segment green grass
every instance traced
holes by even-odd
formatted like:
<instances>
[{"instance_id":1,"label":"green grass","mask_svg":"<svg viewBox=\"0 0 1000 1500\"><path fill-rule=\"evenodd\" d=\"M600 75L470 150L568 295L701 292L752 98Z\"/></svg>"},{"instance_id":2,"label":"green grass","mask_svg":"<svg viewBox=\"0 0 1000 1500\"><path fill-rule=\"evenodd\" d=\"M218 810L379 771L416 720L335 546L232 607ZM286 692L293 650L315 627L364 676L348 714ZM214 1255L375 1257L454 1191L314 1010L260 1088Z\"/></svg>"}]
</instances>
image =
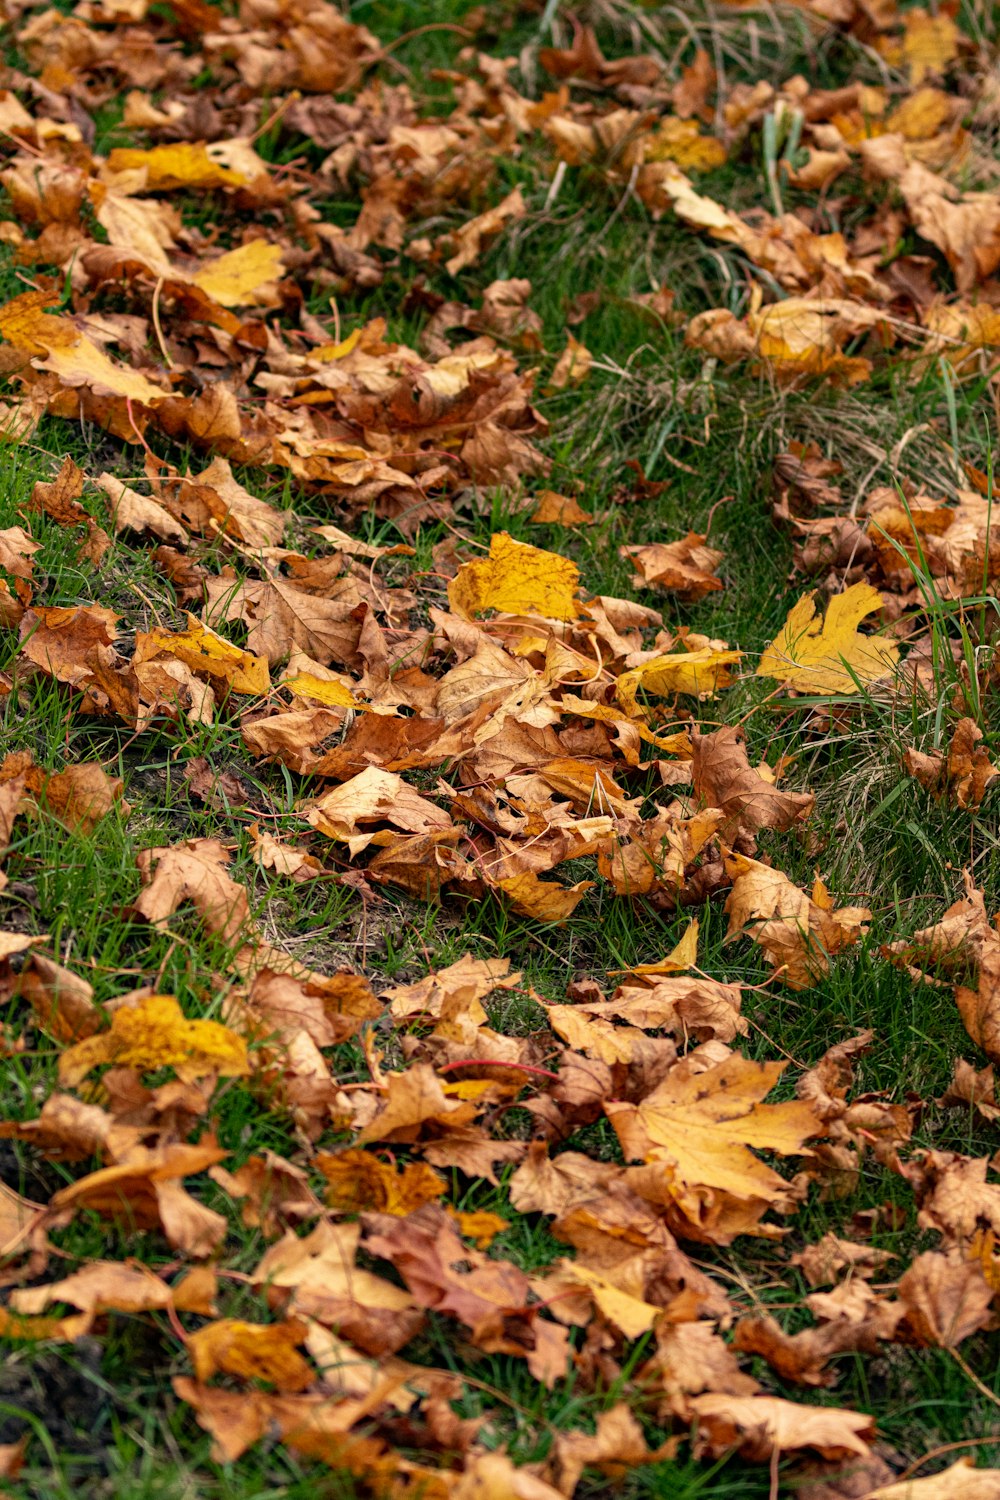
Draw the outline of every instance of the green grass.
<instances>
[{"instance_id":1,"label":"green grass","mask_svg":"<svg viewBox=\"0 0 1000 1500\"><path fill-rule=\"evenodd\" d=\"M510 496L468 493L459 505L460 524L479 542L497 528L573 557L590 592L633 595L622 543L672 539L712 522L711 543L723 551L725 590L690 607L640 591L673 631L684 626L744 648L751 667L808 581L789 582L793 542L770 517L774 456L792 441L813 441L843 464L842 494L908 477L936 493L954 481L946 443L983 468L998 438L985 380L948 381L885 358L861 392L778 389L743 366L717 368L631 299L667 282L685 316L715 305L745 310L741 258L649 213L598 169L571 170L547 207L552 163L528 152L500 165L491 195L522 186L530 212L457 280L435 271L431 283L442 295L475 303L490 280L526 276L542 329L536 390L541 394L565 341L568 307L582 290L601 292L600 305L574 331L598 362L585 388L538 398L551 427L547 486L575 493L598 524L578 533L532 525ZM315 785L247 757L236 702L206 731L157 727L137 737L116 724L79 718L65 688L22 675L0 709L4 749L30 748L46 769L95 758L124 780L131 813L112 812L88 837L70 833L44 811L15 825L0 916L5 928L48 934L52 951L93 983L99 1003L154 978L193 1014L216 1014L231 955L184 914L164 933L126 916L140 889L135 850L205 835L234 843L233 876L248 886L254 920L299 959L323 970L361 963L377 985L410 980L465 953L509 958L542 997L559 1000L573 975L592 977L659 957L676 943L691 913L658 911L596 887L561 928L527 921L490 899L429 910L390 891L365 914L354 892L326 879L302 885L263 875L251 860L248 825L262 810L272 831L303 841L309 832L296 806ZM804 835L762 835L760 848L801 884L821 869L839 900L862 899L874 909L871 936L804 996L766 984L767 968L749 942L726 943L721 904L701 910L700 966L710 975L760 987L747 994L748 1055L812 1065L832 1043L871 1027L875 1041L857 1067L857 1086L894 1100L941 1095L959 1055L977 1059L948 992L918 983L882 958L880 945L929 923L960 893L960 870L969 865L985 888L988 911L1000 904L996 789L976 813L948 809L902 774L902 749L940 743L954 714L865 701L829 719L766 700L754 679L696 710L704 724L745 717L751 758L795 756L788 784L817 792L817 810ZM208 1442L168 1384L189 1365L165 1322L115 1317L99 1346L12 1349L0 1395L0 1442L25 1423L33 1434L26 1468L9 1492L59 1500L81 1492L124 1500L296 1500L353 1495L352 1482L265 1444L232 1466L212 1462ZM876 1411L883 1436L908 1464L936 1445L971 1441L995 1428L996 1411L947 1352L889 1349L878 1360L839 1359L837 1387L808 1397ZM574 1386L542 1392L519 1361L456 1347L453 1325L431 1318L418 1357L472 1375L459 1415L489 1415L488 1431L522 1463L545 1458L555 1429L589 1425L621 1392ZM116 541L98 570L78 560L75 533L35 515L37 595L49 606L94 600L119 611L128 630L184 621L173 590L142 548ZM832 34L813 50L803 22L768 12L756 61L747 56L745 22L696 12L693 34L717 41L732 76L784 78L801 68L817 87L833 87L869 64L850 40ZM126 477L140 471L140 451L47 419L29 445L4 447L0 526L18 524L33 487L68 450L91 475L108 466ZM814 1195L791 1222L788 1248L804 1244L889 1200L907 1212L900 1228L878 1231L875 1243L904 1257L924 1244L905 1185L869 1156L850 1198L826 1203ZM682 1455L626 1477L623 1493L637 1500L767 1495L770 1476L738 1462L698 1463ZM262 1148L294 1156L299 1146L288 1118L241 1083L223 1091L215 1123L231 1169ZM699 1258L740 1281L741 1307L773 1303L794 1328L800 1294L781 1251L746 1240ZM504 1185L466 1185L460 1205L511 1218L493 1252L535 1272L565 1252L541 1219L511 1212ZM162 1241L82 1215L53 1239L68 1262L139 1254L155 1267L171 1258ZM375 314L388 315L390 336L416 346L427 315L401 311L416 267L403 259L375 292L339 302L343 333ZM56 1081L56 1050L7 1058L1 1094L4 1119L31 1119ZM630 26L669 56L683 34L678 11L608 6L601 40L609 56L631 51ZM919 1120L917 1144L985 1156L996 1150L995 1128L930 1102ZM198 756L241 777L253 809L205 807L190 796L183 771ZM701 191L737 208L765 201L759 149L749 146L742 160L700 180ZM430 68L451 66L463 38L443 29L408 38L393 55L417 86ZM540 8L488 6L489 45L505 56L539 40ZM31 1197L50 1193L77 1174L11 1145L3 1176ZM349 13L386 39L421 26L430 14L422 5L366 0ZM323 500L249 470L240 476L258 495L317 520L330 518ZM204 1200L230 1218L239 1269L250 1270L264 1249L225 1195L207 1184ZM489 1002L494 1026L521 1033L537 1024L538 1008L516 993ZM615 504L631 459L670 487L657 499ZM997 1336L963 1345L964 1358L1000 1394ZM97 117L97 150L126 143L118 100L108 101ZM264 1303L238 1286L223 1290L223 1315L264 1317ZM614 1160L617 1143L603 1122L568 1143ZM428 526L415 540L414 570L426 569L445 528ZM282 163L293 149L277 124L257 144L265 159ZM334 1057L341 1080L365 1076L357 1047L347 1043ZM400 539L391 524L362 515L358 532L382 543ZM975 705L990 742L1000 738L1000 722L988 695ZM333 222L351 222L358 203L340 195L325 206ZM179 465L199 462L150 433L150 446ZM433 7L434 22L461 24L466 5ZM3 300L24 288L9 263L0 269ZM102 496L91 488L83 499L98 523L108 524ZM17 639L0 637L0 671L15 662ZM20 1030L20 1002L0 1007L4 1027ZM208 222L211 205L190 203L186 223ZM935 628L954 636L956 622L934 605ZM446 111L451 90L432 83L432 107ZM310 310L330 323L328 297L315 297ZM579 1493L598 1496L605 1481L590 1475ZM64 1389L79 1399L51 1421ZM768 1389L794 1396L761 1366ZM315 845L333 869L337 849Z\"/></svg>"}]
</instances>

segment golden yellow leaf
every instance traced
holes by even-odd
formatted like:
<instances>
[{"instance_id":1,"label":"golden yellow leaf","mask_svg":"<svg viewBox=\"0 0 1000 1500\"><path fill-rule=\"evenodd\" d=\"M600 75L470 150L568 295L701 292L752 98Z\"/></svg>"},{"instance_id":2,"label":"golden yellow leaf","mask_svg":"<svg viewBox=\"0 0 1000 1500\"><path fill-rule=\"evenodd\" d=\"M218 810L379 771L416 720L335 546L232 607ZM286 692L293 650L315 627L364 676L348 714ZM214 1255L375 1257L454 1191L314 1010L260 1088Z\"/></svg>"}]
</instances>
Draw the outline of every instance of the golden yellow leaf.
<instances>
[{"instance_id":1,"label":"golden yellow leaf","mask_svg":"<svg viewBox=\"0 0 1000 1500\"><path fill-rule=\"evenodd\" d=\"M319 346L310 353L310 361L324 363L338 360L344 358L353 351L360 341L364 332L364 326L359 325L350 334L340 341Z\"/></svg>"},{"instance_id":2,"label":"golden yellow leaf","mask_svg":"<svg viewBox=\"0 0 1000 1500\"><path fill-rule=\"evenodd\" d=\"M59 344L49 347L44 359L37 361L37 368L52 371L64 385L72 388L83 386L99 396L117 396L144 405L153 405L169 396L170 392L154 384L137 372L112 362L105 353L83 335L78 335L72 345Z\"/></svg>"},{"instance_id":3,"label":"golden yellow leaf","mask_svg":"<svg viewBox=\"0 0 1000 1500\"><path fill-rule=\"evenodd\" d=\"M221 1372L244 1380L261 1380L274 1385L281 1391L301 1391L314 1382L315 1372L297 1349L305 1340L307 1325L303 1320L294 1318L284 1322L267 1325L257 1325L234 1319L225 1319L206 1325L191 1335L188 1341L188 1349L198 1380L204 1382Z\"/></svg>"},{"instance_id":4,"label":"golden yellow leaf","mask_svg":"<svg viewBox=\"0 0 1000 1500\"><path fill-rule=\"evenodd\" d=\"M1000 1469L976 1467L972 1458L966 1457L930 1476L918 1478L904 1478L871 1491L864 1500L1000 1500Z\"/></svg>"},{"instance_id":5,"label":"golden yellow leaf","mask_svg":"<svg viewBox=\"0 0 1000 1500\"><path fill-rule=\"evenodd\" d=\"M645 159L652 161L671 160L683 170L706 172L724 165L727 158L725 146L717 138L703 136L696 120L667 117L649 139Z\"/></svg>"},{"instance_id":6,"label":"golden yellow leaf","mask_svg":"<svg viewBox=\"0 0 1000 1500\"><path fill-rule=\"evenodd\" d=\"M678 692L693 696L711 694L732 684L732 676L728 668L740 662L743 653L738 650L704 648L698 651L670 654L655 658L620 675L615 686L616 698L627 708L634 709L638 690L664 697Z\"/></svg>"},{"instance_id":7,"label":"golden yellow leaf","mask_svg":"<svg viewBox=\"0 0 1000 1500\"><path fill-rule=\"evenodd\" d=\"M954 98L942 90L928 86L918 89L898 105L888 116L885 123L887 131L901 134L908 141L923 141L934 137L948 122L954 112Z\"/></svg>"},{"instance_id":8,"label":"golden yellow leaf","mask_svg":"<svg viewBox=\"0 0 1000 1500\"><path fill-rule=\"evenodd\" d=\"M904 18L905 30L901 48L913 84L920 84L929 72L943 73L958 55L961 34L952 16L943 10L934 15L918 7L907 11Z\"/></svg>"},{"instance_id":9,"label":"golden yellow leaf","mask_svg":"<svg viewBox=\"0 0 1000 1500\"><path fill-rule=\"evenodd\" d=\"M302 697L334 707L357 707L357 701L351 691L339 681L333 678L320 678L306 671L298 671L293 676L282 679L281 686Z\"/></svg>"},{"instance_id":10,"label":"golden yellow leaf","mask_svg":"<svg viewBox=\"0 0 1000 1500\"><path fill-rule=\"evenodd\" d=\"M145 169L147 187L152 190L161 191L184 187L239 187L247 184L245 175L221 165L213 159L204 143L183 142L175 144L158 146L151 149L116 148L110 152L107 161L107 169L113 173Z\"/></svg>"},{"instance_id":11,"label":"golden yellow leaf","mask_svg":"<svg viewBox=\"0 0 1000 1500\"><path fill-rule=\"evenodd\" d=\"M453 1219L462 1235L475 1241L477 1248L486 1250L495 1237L509 1227L509 1222L493 1212L485 1210L465 1211L446 1206L449 1216Z\"/></svg>"},{"instance_id":12,"label":"golden yellow leaf","mask_svg":"<svg viewBox=\"0 0 1000 1500\"><path fill-rule=\"evenodd\" d=\"M447 1186L446 1180L424 1162L407 1163L400 1171L364 1149L351 1148L335 1153L318 1153L314 1163L327 1180L326 1201L336 1213L352 1214L371 1210L403 1216L442 1196Z\"/></svg>"},{"instance_id":13,"label":"golden yellow leaf","mask_svg":"<svg viewBox=\"0 0 1000 1500\"><path fill-rule=\"evenodd\" d=\"M62 1084L73 1086L96 1067L106 1062L147 1072L170 1066L183 1081L215 1073L224 1076L244 1076L249 1070L245 1041L225 1026L212 1020L188 1020L173 995L154 995L133 1005L122 1005L113 1013L110 1029L70 1047L60 1058L59 1073Z\"/></svg>"},{"instance_id":14,"label":"golden yellow leaf","mask_svg":"<svg viewBox=\"0 0 1000 1500\"><path fill-rule=\"evenodd\" d=\"M189 614L187 631L170 632L158 627L147 633L140 633L136 643L135 661L140 662L148 661L165 654L179 659L197 674L226 683L236 692L263 695L269 691L270 683L267 661L236 646Z\"/></svg>"},{"instance_id":15,"label":"golden yellow leaf","mask_svg":"<svg viewBox=\"0 0 1000 1500\"><path fill-rule=\"evenodd\" d=\"M588 1293L603 1316L629 1339L636 1339L651 1330L663 1309L624 1290L599 1272L583 1264L565 1261L559 1280L580 1286Z\"/></svg>"},{"instance_id":16,"label":"golden yellow leaf","mask_svg":"<svg viewBox=\"0 0 1000 1500\"><path fill-rule=\"evenodd\" d=\"M893 642L860 634L857 627L864 618L882 606L882 595L872 585L861 581L829 601L823 621L817 616L814 591L802 597L793 607L780 634L764 651L756 675L776 679L804 693L856 694L865 686L891 675L898 661L899 647Z\"/></svg>"},{"instance_id":17,"label":"golden yellow leaf","mask_svg":"<svg viewBox=\"0 0 1000 1500\"><path fill-rule=\"evenodd\" d=\"M619 1138L626 1159L662 1164L674 1178L672 1192L683 1206L687 1203L697 1211L698 1199L707 1188L737 1198L779 1203L788 1201L788 1183L754 1153L754 1149L785 1155L801 1154L805 1140L821 1131L821 1122L805 1102L762 1103L784 1071L784 1063L757 1063L734 1052L723 1062L700 1073L676 1065L661 1084L637 1106L619 1101L606 1102L604 1108Z\"/></svg>"},{"instance_id":18,"label":"golden yellow leaf","mask_svg":"<svg viewBox=\"0 0 1000 1500\"><path fill-rule=\"evenodd\" d=\"M206 263L192 278L195 284L216 302L225 307L271 305L275 299L267 295L266 289L281 275L283 268L281 247L258 238Z\"/></svg>"},{"instance_id":19,"label":"golden yellow leaf","mask_svg":"<svg viewBox=\"0 0 1000 1500\"><path fill-rule=\"evenodd\" d=\"M79 336L78 331L68 320L45 312L45 308L60 301L57 292L42 289L23 293L0 307L0 335L7 342L29 354L40 354L60 344L73 345Z\"/></svg>"},{"instance_id":20,"label":"golden yellow leaf","mask_svg":"<svg viewBox=\"0 0 1000 1500\"><path fill-rule=\"evenodd\" d=\"M515 540L504 532L492 535L489 557L465 564L448 586L450 609L467 620L487 610L518 614L538 614L546 618L569 621L579 616L580 608L576 598L580 570L569 559Z\"/></svg>"},{"instance_id":21,"label":"golden yellow leaf","mask_svg":"<svg viewBox=\"0 0 1000 1500\"><path fill-rule=\"evenodd\" d=\"M627 970L612 970L609 974L620 974L624 973L652 978L680 973L695 965L697 958L697 946L700 921L696 918L691 920L680 939L670 953L660 960L648 963L635 965Z\"/></svg>"},{"instance_id":22,"label":"golden yellow leaf","mask_svg":"<svg viewBox=\"0 0 1000 1500\"><path fill-rule=\"evenodd\" d=\"M540 921L561 922L570 916L586 892L593 887L594 882L583 880L568 888L552 881L543 881L531 871L526 872L498 880L497 885L507 897L515 911Z\"/></svg>"}]
</instances>

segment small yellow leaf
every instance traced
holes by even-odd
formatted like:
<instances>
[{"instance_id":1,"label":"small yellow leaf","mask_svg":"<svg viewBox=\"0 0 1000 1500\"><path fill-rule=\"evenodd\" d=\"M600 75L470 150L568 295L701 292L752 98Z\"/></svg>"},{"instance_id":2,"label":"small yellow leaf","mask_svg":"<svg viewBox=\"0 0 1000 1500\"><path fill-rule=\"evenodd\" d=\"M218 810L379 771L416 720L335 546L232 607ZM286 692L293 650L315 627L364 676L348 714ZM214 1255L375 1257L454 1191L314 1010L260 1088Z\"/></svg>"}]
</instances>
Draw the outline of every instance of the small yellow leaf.
<instances>
[{"instance_id":1,"label":"small yellow leaf","mask_svg":"<svg viewBox=\"0 0 1000 1500\"><path fill-rule=\"evenodd\" d=\"M688 925L679 941L668 955L658 961L635 965L631 969L608 971L610 974L627 974L655 977L677 974L693 967L697 959L697 947L699 928L699 921L696 917Z\"/></svg>"},{"instance_id":2,"label":"small yellow leaf","mask_svg":"<svg viewBox=\"0 0 1000 1500\"><path fill-rule=\"evenodd\" d=\"M902 44L902 51L909 69L911 82L919 85L929 72L943 73L958 55L960 34L952 16L943 11L933 15L923 8L918 7L907 11L905 18L905 32Z\"/></svg>"},{"instance_id":3,"label":"small yellow leaf","mask_svg":"<svg viewBox=\"0 0 1000 1500\"><path fill-rule=\"evenodd\" d=\"M855 694L860 687L890 675L898 662L899 647L893 642L860 634L857 628L862 619L882 606L882 597L878 590L864 582L855 584L829 602L824 621L817 616L814 591L806 595L794 605L779 636L764 651L756 675L776 679L801 692Z\"/></svg>"},{"instance_id":4,"label":"small yellow leaf","mask_svg":"<svg viewBox=\"0 0 1000 1500\"><path fill-rule=\"evenodd\" d=\"M320 678L308 672L300 671L290 677L283 679L280 685L299 696L334 707L357 707L357 701L351 691L336 679Z\"/></svg>"},{"instance_id":5,"label":"small yellow leaf","mask_svg":"<svg viewBox=\"0 0 1000 1500\"><path fill-rule=\"evenodd\" d=\"M517 541L504 532L492 536L489 556L464 565L449 585L448 595L452 611L466 619L490 609L512 614L538 614L549 619L570 620L579 616L580 607L575 597L580 573L573 562L561 556Z\"/></svg>"},{"instance_id":6,"label":"small yellow leaf","mask_svg":"<svg viewBox=\"0 0 1000 1500\"><path fill-rule=\"evenodd\" d=\"M667 117L649 140L646 159L652 161L672 160L683 170L706 172L724 165L727 158L725 146L716 138L702 135L696 120Z\"/></svg>"},{"instance_id":7,"label":"small yellow leaf","mask_svg":"<svg viewBox=\"0 0 1000 1500\"><path fill-rule=\"evenodd\" d=\"M705 648L697 651L676 653L655 658L620 675L616 685L616 696L623 705L634 706L638 689L659 696L667 696L677 692L695 696L712 693L731 684L732 678L728 668L739 662L743 654L740 650L717 650Z\"/></svg>"},{"instance_id":8,"label":"small yellow leaf","mask_svg":"<svg viewBox=\"0 0 1000 1500\"><path fill-rule=\"evenodd\" d=\"M60 1058L59 1071L61 1083L73 1087L94 1068L108 1062L147 1073L170 1066L185 1082L214 1072L222 1076L244 1076L249 1070L245 1040L220 1023L209 1020L188 1020L173 995L153 995L134 1005L123 1005L113 1013L110 1029L69 1048Z\"/></svg>"},{"instance_id":9,"label":"small yellow leaf","mask_svg":"<svg viewBox=\"0 0 1000 1500\"><path fill-rule=\"evenodd\" d=\"M474 1240L478 1249L486 1249L495 1237L507 1228L509 1222L498 1215L487 1210L467 1211L452 1209L449 1204L447 1211L463 1236Z\"/></svg>"},{"instance_id":10,"label":"small yellow leaf","mask_svg":"<svg viewBox=\"0 0 1000 1500\"><path fill-rule=\"evenodd\" d=\"M225 307L267 305L271 300L261 291L281 276L283 268L281 248L262 239L255 239L205 264L193 277L194 283L216 302Z\"/></svg>"},{"instance_id":11,"label":"small yellow leaf","mask_svg":"<svg viewBox=\"0 0 1000 1500\"><path fill-rule=\"evenodd\" d=\"M318 1153L314 1163L328 1181L326 1201L333 1210L341 1214L375 1211L404 1216L441 1197L447 1186L445 1179L424 1162L408 1162L401 1170L362 1149L351 1148L335 1153Z\"/></svg>"},{"instance_id":12,"label":"small yellow leaf","mask_svg":"<svg viewBox=\"0 0 1000 1500\"><path fill-rule=\"evenodd\" d=\"M285 1392L301 1391L313 1383L316 1373L297 1349L305 1340L307 1325L298 1319L266 1325L257 1325L233 1319L223 1319L200 1328L189 1337L188 1349L198 1380L206 1382L219 1372L245 1380L263 1380Z\"/></svg>"},{"instance_id":13,"label":"small yellow leaf","mask_svg":"<svg viewBox=\"0 0 1000 1500\"><path fill-rule=\"evenodd\" d=\"M170 632L158 627L136 639L136 660L143 662L165 654L181 659L194 673L225 681L236 692L262 695L268 692L270 685L267 661L236 646L201 623L193 615L188 615L188 630L183 632Z\"/></svg>"},{"instance_id":14,"label":"small yellow leaf","mask_svg":"<svg viewBox=\"0 0 1000 1500\"><path fill-rule=\"evenodd\" d=\"M238 187L246 185L247 179L243 174L225 167L213 160L204 143L183 142L149 149L117 148L111 151L107 160L107 169L113 173L145 169L147 188L160 191L183 187Z\"/></svg>"},{"instance_id":15,"label":"small yellow leaf","mask_svg":"<svg viewBox=\"0 0 1000 1500\"><path fill-rule=\"evenodd\" d=\"M625 1291L601 1274L582 1264L567 1262L565 1269L566 1279L586 1289L603 1316L629 1339L637 1339L652 1329L662 1309Z\"/></svg>"},{"instance_id":16,"label":"small yellow leaf","mask_svg":"<svg viewBox=\"0 0 1000 1500\"><path fill-rule=\"evenodd\" d=\"M499 880L497 884L507 897L515 911L537 920L549 922L561 922L570 916L586 892L595 884L591 881L581 881L568 888L554 881L542 881L531 870Z\"/></svg>"},{"instance_id":17,"label":"small yellow leaf","mask_svg":"<svg viewBox=\"0 0 1000 1500\"><path fill-rule=\"evenodd\" d=\"M346 357L358 344L364 331L363 325L359 325L346 337L338 342L320 345L310 352L309 358L311 362L319 362L323 363L335 361Z\"/></svg>"}]
</instances>

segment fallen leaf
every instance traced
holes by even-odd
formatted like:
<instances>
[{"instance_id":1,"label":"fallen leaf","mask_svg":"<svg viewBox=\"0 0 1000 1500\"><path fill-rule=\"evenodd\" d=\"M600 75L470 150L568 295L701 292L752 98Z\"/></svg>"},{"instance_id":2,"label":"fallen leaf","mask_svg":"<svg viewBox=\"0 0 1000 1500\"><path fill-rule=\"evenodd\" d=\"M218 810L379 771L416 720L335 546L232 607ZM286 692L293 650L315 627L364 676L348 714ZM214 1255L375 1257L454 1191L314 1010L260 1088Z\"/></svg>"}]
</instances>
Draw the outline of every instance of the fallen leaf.
<instances>
[{"instance_id":1,"label":"fallen leaf","mask_svg":"<svg viewBox=\"0 0 1000 1500\"><path fill-rule=\"evenodd\" d=\"M874 1423L868 1415L834 1407L816 1408L767 1396L739 1397L709 1394L692 1397L691 1405L697 1424L697 1450L715 1457L736 1448L742 1456L764 1463L775 1453L814 1451L828 1459L837 1459L852 1453L864 1459L869 1451L867 1440L875 1435Z\"/></svg>"},{"instance_id":2,"label":"fallen leaf","mask_svg":"<svg viewBox=\"0 0 1000 1500\"><path fill-rule=\"evenodd\" d=\"M93 1035L65 1051L59 1060L60 1081L67 1086L75 1086L95 1067L107 1063L136 1068L140 1072L152 1072L170 1066L181 1080L192 1080L210 1073L222 1076L244 1076L249 1070L245 1041L215 1020L187 1020L174 996L156 995L133 1004L121 1004L112 1014L110 1030Z\"/></svg>"},{"instance_id":3,"label":"fallen leaf","mask_svg":"<svg viewBox=\"0 0 1000 1500\"><path fill-rule=\"evenodd\" d=\"M682 599L694 601L723 588L722 582L716 575L724 554L705 545L706 537L691 531L684 539L676 542L621 546L618 554L629 561L636 571L636 587L651 585L676 594Z\"/></svg>"},{"instance_id":4,"label":"fallen leaf","mask_svg":"<svg viewBox=\"0 0 1000 1500\"><path fill-rule=\"evenodd\" d=\"M762 1101L781 1075L783 1064L756 1064L736 1054L704 1073L687 1073L677 1068L638 1105L607 1101L603 1107L618 1137L626 1160L646 1162L657 1169L665 1193L696 1226L716 1194L755 1203L762 1213L769 1204L779 1207L790 1204L788 1183L752 1152L754 1147L783 1155L802 1154L805 1140L821 1131L820 1122L809 1108L793 1102L766 1105Z\"/></svg>"},{"instance_id":5,"label":"fallen leaf","mask_svg":"<svg viewBox=\"0 0 1000 1500\"><path fill-rule=\"evenodd\" d=\"M817 617L813 593L803 597L790 612L782 631L763 653L756 675L778 680L802 693L855 694L893 674L900 652L895 643L860 634L857 627L864 618L882 606L881 594L868 584L857 583L830 601L823 621Z\"/></svg>"},{"instance_id":6,"label":"fallen leaf","mask_svg":"<svg viewBox=\"0 0 1000 1500\"><path fill-rule=\"evenodd\" d=\"M492 536L489 557L465 564L448 586L450 608L462 618L469 619L488 610L516 613L536 613L552 620L574 620L581 612L576 597L579 571L570 560L517 541L504 532Z\"/></svg>"},{"instance_id":7,"label":"fallen leaf","mask_svg":"<svg viewBox=\"0 0 1000 1500\"><path fill-rule=\"evenodd\" d=\"M135 914L156 925L165 925L168 918L187 901L194 905L207 928L226 942L233 943L241 936L249 936L251 929L249 906L245 889L232 880L225 868L230 858L228 851L215 839L194 839L178 845L143 850L136 858L145 887L132 907Z\"/></svg>"},{"instance_id":8,"label":"fallen leaf","mask_svg":"<svg viewBox=\"0 0 1000 1500\"><path fill-rule=\"evenodd\" d=\"M233 1319L225 1319L206 1324L188 1337L188 1349L197 1381L205 1383L219 1372L245 1381L260 1380L284 1392L302 1391L314 1383L315 1372L298 1350L305 1340L307 1325L297 1318L262 1326Z\"/></svg>"}]
</instances>

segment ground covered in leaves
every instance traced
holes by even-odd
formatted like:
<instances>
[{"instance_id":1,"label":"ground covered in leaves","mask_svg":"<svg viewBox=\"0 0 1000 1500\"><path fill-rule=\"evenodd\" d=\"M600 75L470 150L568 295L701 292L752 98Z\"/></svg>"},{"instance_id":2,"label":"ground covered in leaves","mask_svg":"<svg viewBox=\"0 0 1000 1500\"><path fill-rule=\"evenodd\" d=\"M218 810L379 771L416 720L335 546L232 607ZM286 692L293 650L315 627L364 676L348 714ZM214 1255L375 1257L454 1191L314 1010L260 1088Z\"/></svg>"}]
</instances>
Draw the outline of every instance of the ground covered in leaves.
<instances>
[{"instance_id":1,"label":"ground covered in leaves","mask_svg":"<svg viewBox=\"0 0 1000 1500\"><path fill-rule=\"evenodd\" d=\"M787 8L503 0L478 6L279 0L80 0L55 7L7 0L0 116L0 715L0 1339L0 1467L7 1496L356 1496L472 1500L798 1495L807 1500L998 1500L998 1414L1000 931L994 753L999 734L993 475L1000 340L1000 67L991 7L818 0Z\"/></svg>"}]
</instances>

